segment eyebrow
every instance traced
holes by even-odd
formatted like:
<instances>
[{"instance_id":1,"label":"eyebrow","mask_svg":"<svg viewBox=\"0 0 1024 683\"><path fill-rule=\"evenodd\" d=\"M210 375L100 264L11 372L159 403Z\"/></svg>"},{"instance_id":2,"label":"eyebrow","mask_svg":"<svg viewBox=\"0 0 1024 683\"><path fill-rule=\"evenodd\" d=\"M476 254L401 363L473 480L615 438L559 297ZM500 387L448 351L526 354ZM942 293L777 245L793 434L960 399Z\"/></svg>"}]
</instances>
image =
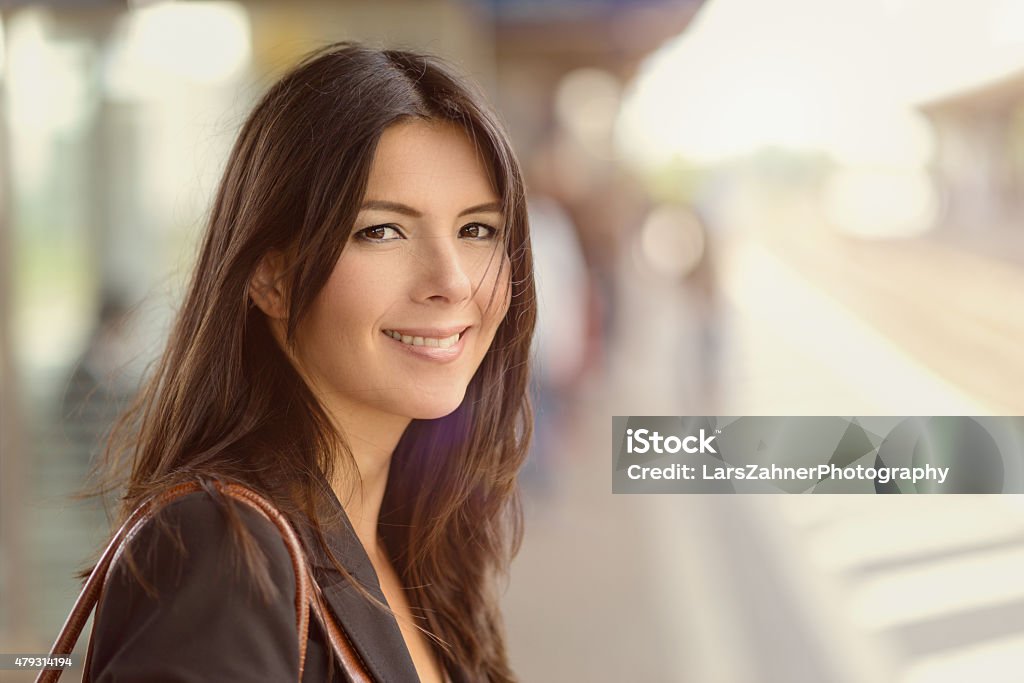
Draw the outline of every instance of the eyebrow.
<instances>
[{"instance_id":1,"label":"eyebrow","mask_svg":"<svg viewBox=\"0 0 1024 683\"><path fill-rule=\"evenodd\" d=\"M402 203L384 200L367 200L361 205L360 210L377 210L388 211L412 217L419 218L423 215L420 211ZM461 211L457 217L462 217L468 215L482 213L501 213L501 206L500 202L495 201L480 204L469 207Z\"/></svg>"}]
</instances>

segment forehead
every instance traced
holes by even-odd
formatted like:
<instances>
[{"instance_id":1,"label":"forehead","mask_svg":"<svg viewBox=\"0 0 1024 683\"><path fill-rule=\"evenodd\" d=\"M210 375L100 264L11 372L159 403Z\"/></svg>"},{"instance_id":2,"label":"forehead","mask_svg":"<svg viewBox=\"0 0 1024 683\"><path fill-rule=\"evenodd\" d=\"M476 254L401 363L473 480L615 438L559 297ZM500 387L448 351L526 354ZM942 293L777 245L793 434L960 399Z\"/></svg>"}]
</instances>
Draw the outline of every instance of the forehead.
<instances>
[{"instance_id":1,"label":"forehead","mask_svg":"<svg viewBox=\"0 0 1024 683\"><path fill-rule=\"evenodd\" d=\"M386 129L379 140L369 175L366 195L366 199L395 201L407 204L426 212L433 208L441 210L451 207L461 210L467 206L500 199L493 186L487 166L465 130L453 123L415 120L394 125Z\"/></svg>"}]
</instances>

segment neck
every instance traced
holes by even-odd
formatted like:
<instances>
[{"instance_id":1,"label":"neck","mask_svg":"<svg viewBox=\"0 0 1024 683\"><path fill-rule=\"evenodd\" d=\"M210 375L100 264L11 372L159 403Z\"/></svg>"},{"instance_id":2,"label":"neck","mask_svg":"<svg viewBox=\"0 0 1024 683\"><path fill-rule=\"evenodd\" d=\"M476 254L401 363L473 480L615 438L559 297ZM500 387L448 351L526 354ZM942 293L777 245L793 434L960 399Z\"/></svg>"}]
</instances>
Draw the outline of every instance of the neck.
<instances>
[{"instance_id":1,"label":"neck","mask_svg":"<svg viewBox=\"0 0 1024 683\"><path fill-rule=\"evenodd\" d=\"M358 472L339 464L336 469L332 486L370 560L377 565L383 556L378 539L378 522L382 501L385 493L392 456L400 438L411 420L405 417L384 414L347 406L343 409L331 405L331 415L351 450Z\"/></svg>"}]
</instances>

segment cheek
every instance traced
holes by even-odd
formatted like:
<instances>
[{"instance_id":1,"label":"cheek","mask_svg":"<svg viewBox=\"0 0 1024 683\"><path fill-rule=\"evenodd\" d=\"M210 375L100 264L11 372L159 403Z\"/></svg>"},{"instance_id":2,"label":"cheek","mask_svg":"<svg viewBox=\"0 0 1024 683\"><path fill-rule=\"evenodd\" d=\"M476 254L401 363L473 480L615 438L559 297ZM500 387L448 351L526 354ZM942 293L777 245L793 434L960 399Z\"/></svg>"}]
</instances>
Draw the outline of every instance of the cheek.
<instances>
[{"instance_id":1,"label":"cheek","mask_svg":"<svg viewBox=\"0 0 1024 683\"><path fill-rule=\"evenodd\" d=\"M358 314L362 307L386 294L386 285L394 276L387 260L368 258L364 255L345 250L320 293L324 304L338 313L350 312Z\"/></svg>"},{"instance_id":2,"label":"cheek","mask_svg":"<svg viewBox=\"0 0 1024 683\"><path fill-rule=\"evenodd\" d=\"M345 250L319 295L318 306L322 323L334 331L349 336L362 336L370 329L369 324L377 320L392 303L399 298L405 286L405 276L401 262L393 257L383 258L375 255Z\"/></svg>"},{"instance_id":3,"label":"cheek","mask_svg":"<svg viewBox=\"0 0 1024 683\"><path fill-rule=\"evenodd\" d=\"M380 273L361 272L360 263L353 259L346 263L341 260L320 292L300 328L299 340L301 349L313 361L320 365L333 365L346 356L337 354L339 348L358 349L376 315L376 308L381 296Z\"/></svg>"},{"instance_id":4,"label":"cheek","mask_svg":"<svg viewBox=\"0 0 1024 683\"><path fill-rule=\"evenodd\" d=\"M485 310L485 315L491 325L496 326L506 315L510 307L512 290L511 283L511 263L506 255L501 265L500 273L493 273L488 280L482 306L490 306Z\"/></svg>"}]
</instances>

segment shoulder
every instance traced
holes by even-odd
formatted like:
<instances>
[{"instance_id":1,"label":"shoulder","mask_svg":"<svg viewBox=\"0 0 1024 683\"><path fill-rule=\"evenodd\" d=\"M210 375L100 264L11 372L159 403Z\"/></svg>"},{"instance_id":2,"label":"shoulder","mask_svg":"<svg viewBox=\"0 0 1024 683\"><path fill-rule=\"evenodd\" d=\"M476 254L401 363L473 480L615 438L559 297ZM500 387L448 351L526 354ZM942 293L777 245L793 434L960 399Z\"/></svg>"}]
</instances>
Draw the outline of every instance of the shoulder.
<instances>
[{"instance_id":1,"label":"shoulder","mask_svg":"<svg viewBox=\"0 0 1024 683\"><path fill-rule=\"evenodd\" d=\"M164 506L154 517L154 521L159 521L181 531L182 538L187 540L197 547L221 549L220 543L230 530L230 520L227 505L233 503L240 522L254 537L262 548L278 555L288 555L285 543L275 524L250 505L241 501L231 500L225 494L220 501L202 491L187 494ZM156 537L155 526L151 523L140 533L140 537Z\"/></svg>"},{"instance_id":2,"label":"shoulder","mask_svg":"<svg viewBox=\"0 0 1024 683\"><path fill-rule=\"evenodd\" d=\"M93 632L93 658L90 667L98 682L133 673L160 676L171 670L187 669L180 680L208 680L232 674L223 680L275 680L292 677L298 663L295 599L295 577L288 550L275 524L241 501L235 507L238 518L257 546L255 569L263 568L274 591L269 595L262 593L254 570L244 560L223 504L202 491L186 495L163 507L130 541L131 553L140 577L129 571L121 559L111 569L97 609Z\"/></svg>"},{"instance_id":3,"label":"shoulder","mask_svg":"<svg viewBox=\"0 0 1024 683\"><path fill-rule=\"evenodd\" d=\"M187 526L190 534L198 538L203 536L204 531L224 530L228 525L223 501L216 499L204 491L196 491L184 495L163 506L156 516ZM274 538L280 536L273 523L247 504L239 501L238 506L242 512L243 520L250 530L268 538ZM226 500L228 496L224 495L222 499Z\"/></svg>"},{"instance_id":4,"label":"shoulder","mask_svg":"<svg viewBox=\"0 0 1024 683\"><path fill-rule=\"evenodd\" d=\"M237 562L241 560L239 540L232 528L232 516L236 516L238 521L237 529L246 531L266 560L257 560L273 571L284 568L291 572L291 557L283 538L275 524L249 505L240 501L217 500L205 492L200 491L187 494L163 506L137 532L129 543L132 559L144 573L159 573L170 561L179 560L184 569L201 567L216 568L223 561ZM124 578L127 574L124 561L112 568L111 580L116 574ZM219 572L215 572L205 578L212 579ZM245 572L239 572L239 578L245 578Z\"/></svg>"}]
</instances>

